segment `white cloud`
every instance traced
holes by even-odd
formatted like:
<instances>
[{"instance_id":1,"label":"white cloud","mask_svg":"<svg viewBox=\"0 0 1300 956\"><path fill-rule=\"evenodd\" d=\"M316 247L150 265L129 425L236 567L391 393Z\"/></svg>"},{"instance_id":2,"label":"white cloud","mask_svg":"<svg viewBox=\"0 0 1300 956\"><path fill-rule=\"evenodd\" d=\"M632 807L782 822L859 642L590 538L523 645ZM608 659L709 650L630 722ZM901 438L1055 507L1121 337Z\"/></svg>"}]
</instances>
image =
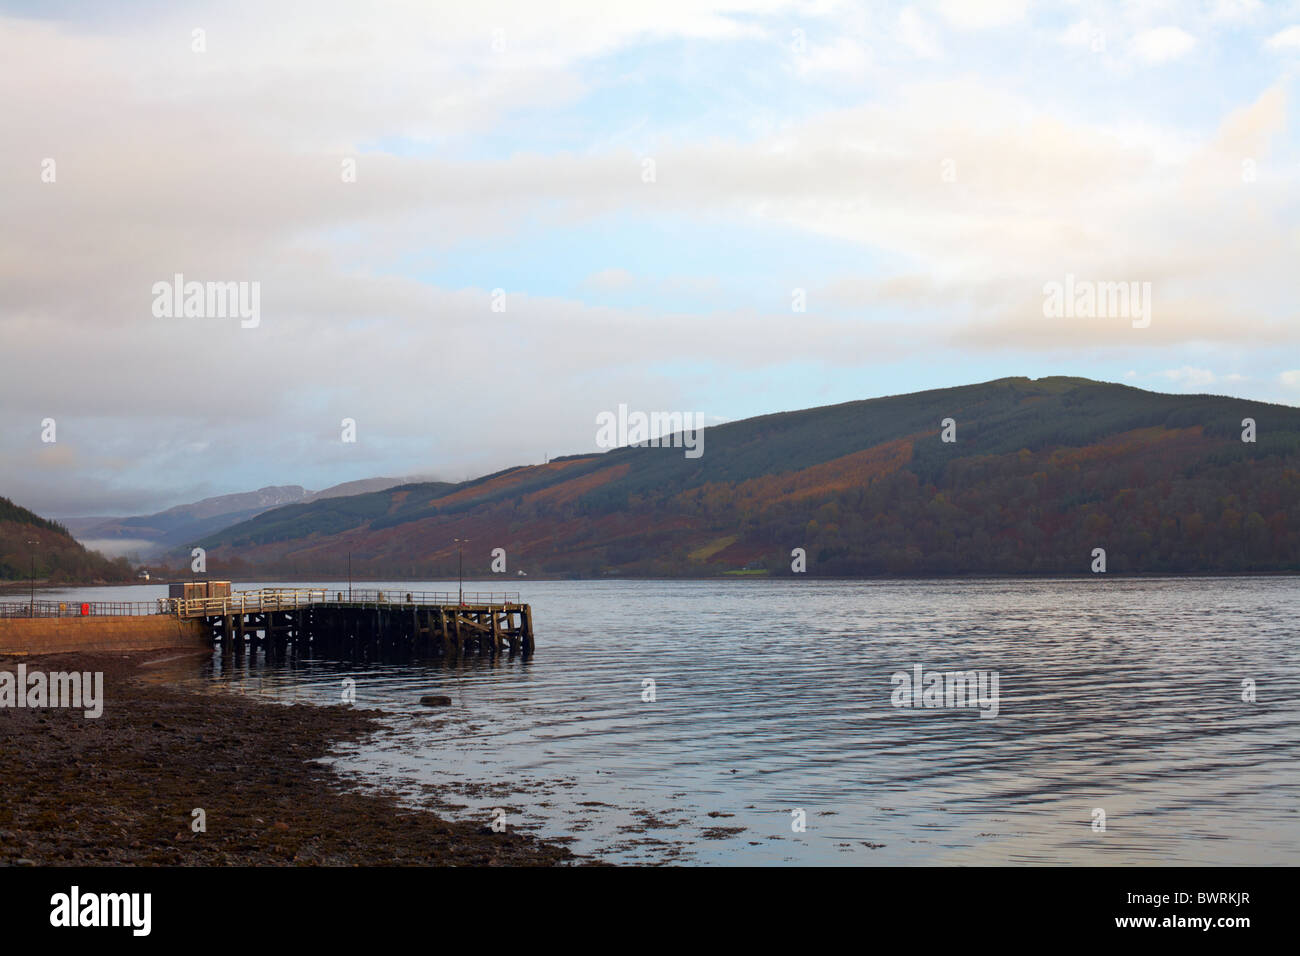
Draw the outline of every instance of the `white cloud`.
<instances>
[{"instance_id":1,"label":"white cloud","mask_svg":"<svg viewBox=\"0 0 1300 956\"><path fill-rule=\"evenodd\" d=\"M1290 370L1280 373L1279 380L1283 385L1292 388L1300 388L1300 370Z\"/></svg>"},{"instance_id":2,"label":"white cloud","mask_svg":"<svg viewBox=\"0 0 1300 956\"><path fill-rule=\"evenodd\" d=\"M866 48L856 41L846 37L840 37L831 43L811 44L808 52L796 58L795 67L800 75L824 74L851 77L858 77L865 73L871 62L870 56Z\"/></svg>"},{"instance_id":3,"label":"white cloud","mask_svg":"<svg viewBox=\"0 0 1300 956\"><path fill-rule=\"evenodd\" d=\"M1189 53L1196 45L1196 38L1179 27L1166 26L1144 31L1135 36L1131 45L1132 50L1137 57L1149 63L1163 63L1177 59Z\"/></svg>"},{"instance_id":4,"label":"white cloud","mask_svg":"<svg viewBox=\"0 0 1300 956\"><path fill-rule=\"evenodd\" d=\"M1206 369L1185 366L1178 369L1165 370L1161 374L1172 381L1185 388L1198 388L1214 384L1218 379L1213 371Z\"/></svg>"},{"instance_id":5,"label":"white cloud","mask_svg":"<svg viewBox=\"0 0 1300 956\"><path fill-rule=\"evenodd\" d=\"M940 12L950 25L963 29L984 29L1001 26L1006 26L1024 19L1028 5L1027 0L940 0L939 7Z\"/></svg>"},{"instance_id":6,"label":"white cloud","mask_svg":"<svg viewBox=\"0 0 1300 956\"><path fill-rule=\"evenodd\" d=\"M1086 18L1073 23L1058 35L1058 42L1065 46L1086 51L1101 52L1105 49L1105 32L1092 21Z\"/></svg>"},{"instance_id":7,"label":"white cloud","mask_svg":"<svg viewBox=\"0 0 1300 956\"><path fill-rule=\"evenodd\" d=\"M1264 43L1269 50L1279 51L1300 50L1300 25L1294 25L1286 28L1273 35Z\"/></svg>"},{"instance_id":8,"label":"white cloud","mask_svg":"<svg viewBox=\"0 0 1300 956\"><path fill-rule=\"evenodd\" d=\"M913 6L908 6L901 10L898 17L898 23L901 42L917 56L924 59L935 59L941 57L943 52L934 32Z\"/></svg>"},{"instance_id":9,"label":"white cloud","mask_svg":"<svg viewBox=\"0 0 1300 956\"><path fill-rule=\"evenodd\" d=\"M1240 384L1249 378L1239 373L1231 373L1224 375L1215 374L1212 370L1190 366L1185 366L1175 369L1171 369L1157 373L1187 389L1201 388L1212 385Z\"/></svg>"},{"instance_id":10,"label":"white cloud","mask_svg":"<svg viewBox=\"0 0 1300 956\"><path fill-rule=\"evenodd\" d=\"M1217 21L1236 22L1247 21L1253 18L1262 8L1261 0L1216 0L1209 14L1211 20Z\"/></svg>"}]
</instances>

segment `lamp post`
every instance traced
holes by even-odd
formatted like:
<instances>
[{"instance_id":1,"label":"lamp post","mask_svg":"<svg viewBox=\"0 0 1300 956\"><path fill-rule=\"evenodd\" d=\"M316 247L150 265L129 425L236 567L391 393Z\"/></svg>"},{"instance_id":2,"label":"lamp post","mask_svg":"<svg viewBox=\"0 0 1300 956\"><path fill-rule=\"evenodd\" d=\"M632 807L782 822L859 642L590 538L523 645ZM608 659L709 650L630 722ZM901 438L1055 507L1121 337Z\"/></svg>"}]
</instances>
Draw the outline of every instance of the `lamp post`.
<instances>
[{"instance_id":1,"label":"lamp post","mask_svg":"<svg viewBox=\"0 0 1300 956\"><path fill-rule=\"evenodd\" d=\"M27 543L32 546L30 584L30 602L29 615L35 618L35 608L34 591L36 567L36 550L39 545L39 541L35 540L28 540Z\"/></svg>"},{"instance_id":2,"label":"lamp post","mask_svg":"<svg viewBox=\"0 0 1300 956\"><path fill-rule=\"evenodd\" d=\"M453 540L458 544L458 562L459 568L458 572L459 602L460 606L464 604L463 595L463 544L470 539L464 539L457 538Z\"/></svg>"},{"instance_id":3,"label":"lamp post","mask_svg":"<svg viewBox=\"0 0 1300 956\"><path fill-rule=\"evenodd\" d=\"M352 601L352 554L350 550L348 553L348 600L350 604Z\"/></svg>"}]
</instances>

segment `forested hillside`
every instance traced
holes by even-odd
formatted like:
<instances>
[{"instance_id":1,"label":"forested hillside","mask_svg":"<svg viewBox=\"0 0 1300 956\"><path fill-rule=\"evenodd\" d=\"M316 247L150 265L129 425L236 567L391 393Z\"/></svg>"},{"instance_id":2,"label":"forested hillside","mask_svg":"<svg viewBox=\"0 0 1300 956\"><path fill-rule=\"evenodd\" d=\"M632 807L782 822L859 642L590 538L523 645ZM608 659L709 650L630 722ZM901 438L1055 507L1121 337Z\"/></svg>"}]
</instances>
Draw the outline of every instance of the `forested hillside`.
<instances>
[{"instance_id":1,"label":"forested hillside","mask_svg":"<svg viewBox=\"0 0 1300 956\"><path fill-rule=\"evenodd\" d=\"M702 575L735 572L791 573L792 549L805 549L808 573L839 575L989 573L1087 573L1093 548L1105 548L1110 572L1300 571L1300 409L1223 397L1167 395L1077 378L1013 379L770 415L705 429L704 455L688 459L680 448L633 447L512 469L461 484L419 483L376 493L275 509L205 540L212 555L241 565L288 574L338 574L350 553L357 573L427 577L455 573L457 536L472 540L467 568L484 574L493 548L506 549L509 574L600 575ZM1257 441L1241 440L1245 418L1254 419ZM952 418L955 441L943 441L943 420Z\"/></svg>"},{"instance_id":2,"label":"forested hillside","mask_svg":"<svg viewBox=\"0 0 1300 956\"><path fill-rule=\"evenodd\" d=\"M37 579L51 583L75 582L80 583L102 582L109 583L132 581L135 575L126 559L111 561L98 553L86 549L71 537L66 528L56 522L45 519L5 498L0 496L0 580L24 580L30 578L34 566Z\"/></svg>"}]
</instances>

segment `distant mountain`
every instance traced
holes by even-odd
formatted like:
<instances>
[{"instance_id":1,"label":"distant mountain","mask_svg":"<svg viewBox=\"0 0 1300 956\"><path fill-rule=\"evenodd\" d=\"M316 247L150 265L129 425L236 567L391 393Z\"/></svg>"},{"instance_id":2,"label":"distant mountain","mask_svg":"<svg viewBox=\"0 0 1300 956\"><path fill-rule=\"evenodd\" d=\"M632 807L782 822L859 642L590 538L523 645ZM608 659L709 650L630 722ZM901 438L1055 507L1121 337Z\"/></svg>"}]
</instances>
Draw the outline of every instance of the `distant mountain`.
<instances>
[{"instance_id":1,"label":"distant mountain","mask_svg":"<svg viewBox=\"0 0 1300 956\"><path fill-rule=\"evenodd\" d=\"M302 486L293 485L266 487L253 492L230 494L207 498L190 504L179 505L152 515L108 518L68 518L62 520L79 540L111 548L116 540L144 556L175 548L190 545L201 537L248 519L277 506L304 500L309 493Z\"/></svg>"},{"instance_id":2,"label":"distant mountain","mask_svg":"<svg viewBox=\"0 0 1300 956\"><path fill-rule=\"evenodd\" d=\"M152 557L173 549L190 547L201 538L282 505L383 490L400 483L401 479L371 478L342 483L318 492L312 492L298 485L264 487L256 491L215 496L146 516L64 518L63 522L78 539L106 549L135 554L143 558Z\"/></svg>"},{"instance_id":3,"label":"distant mountain","mask_svg":"<svg viewBox=\"0 0 1300 956\"><path fill-rule=\"evenodd\" d=\"M630 447L510 469L464 483L411 483L375 493L282 506L202 539L210 557L264 573L338 576L351 555L355 574L444 578L456 571L456 538L467 538L466 573L486 577L492 548L506 549L508 575L703 575L725 573L791 573L792 550L804 549L809 574L1088 573L1094 548L1105 548L1108 572L1300 570L1300 409L1217 396L1161 394L1078 378L1018 378L769 415L705 429L703 456L689 459L679 447ZM1257 442L1242 442L1244 418L1256 420ZM956 441L943 441L943 420L952 418Z\"/></svg>"},{"instance_id":4,"label":"distant mountain","mask_svg":"<svg viewBox=\"0 0 1300 956\"><path fill-rule=\"evenodd\" d=\"M310 501L382 491L403 483L408 479L377 477L374 478L354 480L335 485L318 492L309 492L304 500Z\"/></svg>"},{"instance_id":5,"label":"distant mountain","mask_svg":"<svg viewBox=\"0 0 1300 956\"><path fill-rule=\"evenodd\" d=\"M127 561L111 561L102 555L86 549L59 523L44 518L0 496L0 580L26 580L34 573L39 581L89 583L116 583L134 580L134 573Z\"/></svg>"}]
</instances>

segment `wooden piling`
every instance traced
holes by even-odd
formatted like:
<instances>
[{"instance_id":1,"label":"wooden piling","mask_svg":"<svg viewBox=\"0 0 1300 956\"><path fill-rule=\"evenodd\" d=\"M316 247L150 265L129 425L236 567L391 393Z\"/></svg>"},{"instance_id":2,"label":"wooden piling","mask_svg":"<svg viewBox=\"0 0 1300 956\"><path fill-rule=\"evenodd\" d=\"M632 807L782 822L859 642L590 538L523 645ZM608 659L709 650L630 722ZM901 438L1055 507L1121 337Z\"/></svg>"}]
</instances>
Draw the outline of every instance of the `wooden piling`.
<instances>
[{"instance_id":1,"label":"wooden piling","mask_svg":"<svg viewBox=\"0 0 1300 956\"><path fill-rule=\"evenodd\" d=\"M534 643L531 607L530 605L525 604L521 606L521 621L523 652L531 655L534 651Z\"/></svg>"}]
</instances>

